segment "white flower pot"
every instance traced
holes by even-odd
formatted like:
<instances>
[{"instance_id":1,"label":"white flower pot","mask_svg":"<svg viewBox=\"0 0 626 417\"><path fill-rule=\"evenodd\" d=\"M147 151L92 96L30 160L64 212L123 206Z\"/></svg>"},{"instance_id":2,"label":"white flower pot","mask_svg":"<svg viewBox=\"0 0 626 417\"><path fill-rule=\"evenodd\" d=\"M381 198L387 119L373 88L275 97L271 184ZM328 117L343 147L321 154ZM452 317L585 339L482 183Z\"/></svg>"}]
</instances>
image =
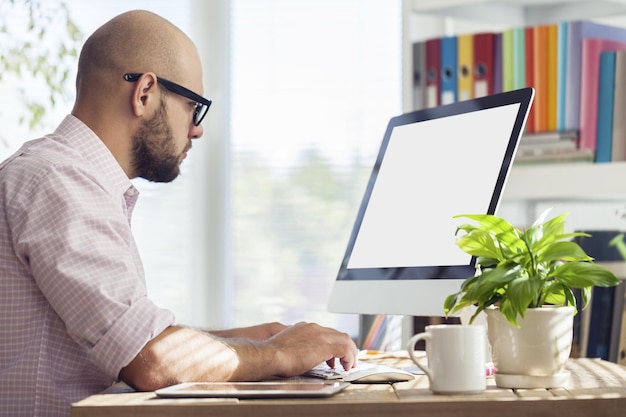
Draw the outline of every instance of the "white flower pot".
<instances>
[{"instance_id":1,"label":"white flower pot","mask_svg":"<svg viewBox=\"0 0 626 417\"><path fill-rule=\"evenodd\" d=\"M497 309L487 309L488 337L491 347L492 359L497 370L496 375L496 383L499 387L512 388L552 388L564 386L569 378L569 373L564 369L564 365L570 355L572 343L574 306L536 308L527 310L523 319L518 320L519 327L515 327L508 322Z\"/></svg>"}]
</instances>

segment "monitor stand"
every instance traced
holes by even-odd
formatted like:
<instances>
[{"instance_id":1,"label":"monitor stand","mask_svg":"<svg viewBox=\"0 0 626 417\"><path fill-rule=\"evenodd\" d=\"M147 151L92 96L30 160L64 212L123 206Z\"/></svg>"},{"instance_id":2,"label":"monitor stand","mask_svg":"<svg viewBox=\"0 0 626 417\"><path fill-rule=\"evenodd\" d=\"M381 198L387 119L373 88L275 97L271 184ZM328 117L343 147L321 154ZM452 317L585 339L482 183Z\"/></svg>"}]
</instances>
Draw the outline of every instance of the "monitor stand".
<instances>
[{"instance_id":1,"label":"monitor stand","mask_svg":"<svg viewBox=\"0 0 626 417\"><path fill-rule=\"evenodd\" d=\"M403 350L411 337L415 334L425 331L425 327L429 325L440 324L461 324L461 317L417 316L379 315L360 315L359 326L359 336L358 345L360 349L368 350L387 351L399 351ZM424 349L423 342L418 342L417 349Z\"/></svg>"}]
</instances>

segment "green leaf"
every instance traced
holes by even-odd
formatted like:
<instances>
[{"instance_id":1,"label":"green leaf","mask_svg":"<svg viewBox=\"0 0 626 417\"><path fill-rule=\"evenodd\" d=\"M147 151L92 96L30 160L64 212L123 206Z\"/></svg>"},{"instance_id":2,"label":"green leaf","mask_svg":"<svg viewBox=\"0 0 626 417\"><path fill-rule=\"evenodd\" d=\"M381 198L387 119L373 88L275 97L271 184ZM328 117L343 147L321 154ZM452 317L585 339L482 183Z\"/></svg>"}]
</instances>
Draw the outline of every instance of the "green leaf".
<instances>
[{"instance_id":1,"label":"green leaf","mask_svg":"<svg viewBox=\"0 0 626 417\"><path fill-rule=\"evenodd\" d=\"M481 230L474 230L462 236L457 238L456 242L458 247L465 252L471 255L489 258L501 259L501 253L500 249L497 245L497 243L491 235Z\"/></svg>"},{"instance_id":2,"label":"green leaf","mask_svg":"<svg viewBox=\"0 0 626 417\"><path fill-rule=\"evenodd\" d=\"M606 268L599 265L587 262L569 262L561 265L551 274L556 280L562 284L572 288L582 288L594 286L608 287L618 285L620 281L611 271Z\"/></svg>"},{"instance_id":3,"label":"green leaf","mask_svg":"<svg viewBox=\"0 0 626 417\"><path fill-rule=\"evenodd\" d=\"M546 221L543 226L544 233L546 237L554 236L556 237L560 236L564 234L565 224L565 219L569 213L564 213L551 219Z\"/></svg>"},{"instance_id":4,"label":"green leaf","mask_svg":"<svg viewBox=\"0 0 626 417\"><path fill-rule=\"evenodd\" d=\"M522 276L508 284L507 295L511 303L522 316L526 308L531 307L538 307L537 302L538 302L537 295L540 294L541 281L533 277L526 277Z\"/></svg>"},{"instance_id":5,"label":"green leaf","mask_svg":"<svg viewBox=\"0 0 626 417\"><path fill-rule=\"evenodd\" d=\"M467 218L475 221L479 223L479 228L490 231L494 234L508 234L510 233L517 234L517 229L505 220L499 217L493 215L483 214L464 214L455 216L452 218Z\"/></svg>"},{"instance_id":6,"label":"green leaf","mask_svg":"<svg viewBox=\"0 0 626 417\"><path fill-rule=\"evenodd\" d=\"M517 320L518 314L519 316L519 311L515 307L510 301L510 299L506 299L502 301L499 307L501 313L507 321L516 327L519 327Z\"/></svg>"},{"instance_id":7,"label":"green leaf","mask_svg":"<svg viewBox=\"0 0 626 417\"><path fill-rule=\"evenodd\" d=\"M551 207L543 212L540 216L525 233L525 239L532 251L537 252L541 250L544 247L564 238L564 219L569 214L565 213L546 221L545 219L551 210Z\"/></svg>"},{"instance_id":8,"label":"green leaf","mask_svg":"<svg viewBox=\"0 0 626 417\"><path fill-rule=\"evenodd\" d=\"M567 305L570 305L575 307L577 306L577 302L574 294L571 288L564 288L564 293L567 301ZM575 314L577 314L577 309Z\"/></svg>"},{"instance_id":9,"label":"green leaf","mask_svg":"<svg viewBox=\"0 0 626 417\"><path fill-rule=\"evenodd\" d=\"M587 287L581 289L581 297L583 305L583 310L588 306L590 298L591 298L591 288Z\"/></svg>"},{"instance_id":10,"label":"green leaf","mask_svg":"<svg viewBox=\"0 0 626 417\"><path fill-rule=\"evenodd\" d=\"M544 288L544 298L541 304L560 305L565 305L568 300L567 293L570 293L569 289L563 285L557 282L549 284L545 290Z\"/></svg>"},{"instance_id":11,"label":"green leaf","mask_svg":"<svg viewBox=\"0 0 626 417\"><path fill-rule=\"evenodd\" d=\"M500 262L498 259L494 258L478 256L476 258L476 265L477 265L482 268L486 267L490 267L496 265Z\"/></svg>"},{"instance_id":12,"label":"green leaf","mask_svg":"<svg viewBox=\"0 0 626 417\"><path fill-rule=\"evenodd\" d=\"M611 246L616 247L623 259L626 260L626 244L624 241L624 235L625 234L621 233L617 235L609 242L609 246Z\"/></svg>"},{"instance_id":13,"label":"green leaf","mask_svg":"<svg viewBox=\"0 0 626 417\"><path fill-rule=\"evenodd\" d=\"M564 242L555 242L544 250L541 254L542 260L549 262L551 261L560 259L570 261L584 261L593 260L586 253L577 243L570 241Z\"/></svg>"},{"instance_id":14,"label":"green leaf","mask_svg":"<svg viewBox=\"0 0 626 417\"><path fill-rule=\"evenodd\" d=\"M496 290L504 287L508 284L520 278L520 275L525 272L517 266L509 269L501 268L495 268L486 270L474 281L474 285L466 289L469 298L476 302L480 302L486 299L490 299Z\"/></svg>"},{"instance_id":15,"label":"green leaf","mask_svg":"<svg viewBox=\"0 0 626 417\"><path fill-rule=\"evenodd\" d=\"M479 279L479 275L475 275L466 279L462 284L461 287L461 291L459 292L465 292L474 285L477 280Z\"/></svg>"},{"instance_id":16,"label":"green leaf","mask_svg":"<svg viewBox=\"0 0 626 417\"><path fill-rule=\"evenodd\" d=\"M447 316L454 313L455 311L454 309L458 302L459 296L460 298L461 293L450 294L445 300L444 303L444 314Z\"/></svg>"}]
</instances>

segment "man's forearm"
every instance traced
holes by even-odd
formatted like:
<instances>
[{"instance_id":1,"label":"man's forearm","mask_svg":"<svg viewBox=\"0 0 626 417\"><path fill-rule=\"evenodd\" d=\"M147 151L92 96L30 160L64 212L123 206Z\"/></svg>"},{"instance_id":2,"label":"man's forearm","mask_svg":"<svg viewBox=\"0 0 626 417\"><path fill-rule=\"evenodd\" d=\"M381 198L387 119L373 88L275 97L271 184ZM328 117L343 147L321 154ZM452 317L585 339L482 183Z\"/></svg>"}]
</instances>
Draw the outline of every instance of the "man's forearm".
<instances>
[{"instance_id":1,"label":"man's forearm","mask_svg":"<svg viewBox=\"0 0 626 417\"><path fill-rule=\"evenodd\" d=\"M289 377L299 375L324 361L331 362L338 358L345 369L349 369L356 364L357 349L349 335L312 323L298 323L289 327L276 323L267 324L217 333L223 336L245 336L243 337L220 337L200 331L182 327L169 327L147 344L129 365L122 369L120 376L126 383L141 390L152 390L180 382L205 381L254 381L273 376Z\"/></svg>"},{"instance_id":2,"label":"man's forearm","mask_svg":"<svg viewBox=\"0 0 626 417\"><path fill-rule=\"evenodd\" d=\"M152 390L184 381L215 381L256 380L271 376L266 373L273 368L272 363L275 359L272 350L248 341L242 344L234 340L227 342L195 330L182 327L170 327L146 345L137 357L123 369L120 375L125 382L140 390ZM243 357L248 363L242 364Z\"/></svg>"}]
</instances>

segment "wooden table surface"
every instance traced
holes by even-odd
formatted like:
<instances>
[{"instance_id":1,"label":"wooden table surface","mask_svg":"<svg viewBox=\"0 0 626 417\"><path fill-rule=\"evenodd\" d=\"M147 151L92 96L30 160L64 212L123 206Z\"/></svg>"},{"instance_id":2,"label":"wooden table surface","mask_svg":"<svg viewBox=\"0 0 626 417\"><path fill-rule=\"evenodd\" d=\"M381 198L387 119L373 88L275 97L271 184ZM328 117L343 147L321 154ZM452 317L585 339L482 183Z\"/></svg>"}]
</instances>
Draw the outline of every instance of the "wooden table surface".
<instances>
[{"instance_id":1,"label":"wooden table surface","mask_svg":"<svg viewBox=\"0 0 626 417\"><path fill-rule=\"evenodd\" d=\"M225 417L314 416L407 416L519 417L556 416L579 417L626 416L626 367L598 359L569 359L567 366L572 375L566 387L557 389L522 389L514 390L497 388L493 379L489 378L487 390L479 395L435 395L429 391L427 378L420 375L413 381L390 384L353 384L340 394L327 398L305 399L163 399L150 392L93 395L73 405L71 417L93 417L106 416L131 417L150 416L154 417L215 416ZM387 359L378 361L394 364L406 364L405 359Z\"/></svg>"}]
</instances>

